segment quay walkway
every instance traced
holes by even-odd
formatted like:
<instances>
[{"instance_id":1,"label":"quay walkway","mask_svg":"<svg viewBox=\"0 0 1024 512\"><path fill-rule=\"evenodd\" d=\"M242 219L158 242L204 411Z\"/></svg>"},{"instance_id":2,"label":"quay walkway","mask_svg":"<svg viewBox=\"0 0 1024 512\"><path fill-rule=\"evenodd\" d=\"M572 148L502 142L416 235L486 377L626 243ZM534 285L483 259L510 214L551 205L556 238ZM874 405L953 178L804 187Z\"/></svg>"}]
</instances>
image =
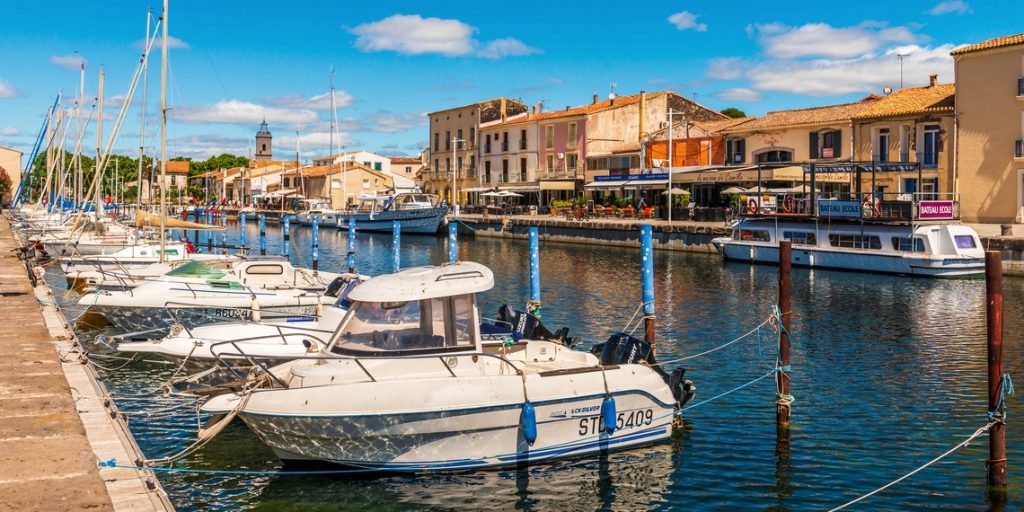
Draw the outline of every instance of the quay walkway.
<instances>
[{"instance_id":1,"label":"quay walkway","mask_svg":"<svg viewBox=\"0 0 1024 512\"><path fill-rule=\"evenodd\" d=\"M172 510L171 504L152 473L127 469L99 468L97 461L112 458L127 462L140 459L141 455L121 415L117 413L103 386L84 357L75 350L75 338L44 283L33 289L24 264L14 253L19 244L6 217L0 217L0 308L3 325L0 333L0 425L0 510Z\"/></svg>"}]
</instances>

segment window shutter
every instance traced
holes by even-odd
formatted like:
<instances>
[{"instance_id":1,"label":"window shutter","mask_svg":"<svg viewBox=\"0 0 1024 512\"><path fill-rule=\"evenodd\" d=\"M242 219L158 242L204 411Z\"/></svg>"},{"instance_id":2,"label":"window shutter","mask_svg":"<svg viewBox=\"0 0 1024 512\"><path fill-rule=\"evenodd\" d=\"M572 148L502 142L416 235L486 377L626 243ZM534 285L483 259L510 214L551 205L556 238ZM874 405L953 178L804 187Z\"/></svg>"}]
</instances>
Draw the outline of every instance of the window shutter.
<instances>
[{"instance_id":1,"label":"window shutter","mask_svg":"<svg viewBox=\"0 0 1024 512\"><path fill-rule=\"evenodd\" d=\"M819 154L818 147L818 132L811 132L809 135L809 159L817 159Z\"/></svg>"},{"instance_id":2,"label":"window shutter","mask_svg":"<svg viewBox=\"0 0 1024 512\"><path fill-rule=\"evenodd\" d=\"M745 161L745 139L738 139L736 142L736 152L739 156L737 163L741 163Z\"/></svg>"},{"instance_id":3,"label":"window shutter","mask_svg":"<svg viewBox=\"0 0 1024 512\"><path fill-rule=\"evenodd\" d=\"M833 133L833 158L841 158L841 149L843 144L842 137L842 130L835 130Z\"/></svg>"}]
</instances>

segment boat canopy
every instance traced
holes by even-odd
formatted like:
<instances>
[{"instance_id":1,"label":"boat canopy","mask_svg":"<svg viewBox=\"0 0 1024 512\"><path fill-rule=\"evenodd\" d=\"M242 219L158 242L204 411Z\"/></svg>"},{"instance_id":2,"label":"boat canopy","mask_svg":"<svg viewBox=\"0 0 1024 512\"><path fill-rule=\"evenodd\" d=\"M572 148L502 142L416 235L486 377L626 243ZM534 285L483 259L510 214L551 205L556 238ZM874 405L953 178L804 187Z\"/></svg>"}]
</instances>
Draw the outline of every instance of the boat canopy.
<instances>
[{"instance_id":1,"label":"boat canopy","mask_svg":"<svg viewBox=\"0 0 1024 512\"><path fill-rule=\"evenodd\" d=\"M208 279L218 279L223 278L226 274L224 271L212 268L208 265L197 260L193 260L170 271L165 275L175 277L186 277Z\"/></svg>"},{"instance_id":2,"label":"boat canopy","mask_svg":"<svg viewBox=\"0 0 1024 512\"><path fill-rule=\"evenodd\" d=\"M402 302L477 293L487 291L494 286L493 272L485 266L474 262L460 262L448 265L415 267L403 270L397 273L374 277L352 290L348 297L354 301L367 302Z\"/></svg>"}]
</instances>

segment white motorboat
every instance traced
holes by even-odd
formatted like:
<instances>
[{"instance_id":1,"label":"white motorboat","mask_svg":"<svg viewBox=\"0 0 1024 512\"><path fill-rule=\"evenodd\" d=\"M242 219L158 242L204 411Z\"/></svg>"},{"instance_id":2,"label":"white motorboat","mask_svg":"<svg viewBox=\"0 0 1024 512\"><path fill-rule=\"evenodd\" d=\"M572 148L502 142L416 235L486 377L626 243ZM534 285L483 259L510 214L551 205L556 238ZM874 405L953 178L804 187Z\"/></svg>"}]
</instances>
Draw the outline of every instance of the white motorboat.
<instances>
[{"instance_id":1,"label":"white motorboat","mask_svg":"<svg viewBox=\"0 0 1024 512\"><path fill-rule=\"evenodd\" d=\"M301 225L312 226L313 219L317 219L319 226L331 225L332 226L337 224L337 217L339 212L331 208L329 204L323 200L303 200L307 207L294 215L294 223Z\"/></svg>"},{"instance_id":2,"label":"white motorboat","mask_svg":"<svg viewBox=\"0 0 1024 512\"><path fill-rule=\"evenodd\" d=\"M89 307L90 311L103 316L118 329L129 332L165 329L175 322L189 326L200 325L228 318L257 320L316 314L324 305L333 303L343 281L340 274L294 268L287 260L276 258L246 260L227 270L213 269L196 260L159 278L124 291L99 291L85 295L79 301L80 305Z\"/></svg>"},{"instance_id":3,"label":"white motorboat","mask_svg":"<svg viewBox=\"0 0 1024 512\"><path fill-rule=\"evenodd\" d=\"M98 223L89 222L87 227L63 232L47 233L31 238L30 241L41 243L48 257L60 257L78 255L104 255L116 253L139 242L139 238L134 230L128 227L112 222L102 221Z\"/></svg>"},{"instance_id":4,"label":"white motorboat","mask_svg":"<svg viewBox=\"0 0 1024 512\"><path fill-rule=\"evenodd\" d=\"M171 278L194 277L205 277L218 278L224 275L218 271L230 269L242 260L240 256L230 255L193 254L187 259L171 259L162 263L158 261L144 265L126 264L116 261L101 264L96 261L94 265L80 264L70 268L64 273L69 288L80 293L91 293L98 290L119 291L129 290L149 281L158 280L169 274ZM104 258L102 255L84 258ZM189 264L196 261L196 265Z\"/></svg>"},{"instance_id":5,"label":"white motorboat","mask_svg":"<svg viewBox=\"0 0 1024 512\"><path fill-rule=\"evenodd\" d=\"M246 391L213 396L201 409L211 416L206 433L215 432L237 415L284 461L319 461L383 471L445 471L521 464L607 452L669 439L678 407L693 396L693 385L682 379L682 368L669 377L645 360L650 346L625 334L615 336L604 345L601 358L553 342L528 339L484 344L474 295L493 287L493 274L486 267L468 261L444 266L412 268L366 281L349 293L352 305L328 346L319 353L280 365L254 378Z\"/></svg>"},{"instance_id":6,"label":"white motorboat","mask_svg":"<svg viewBox=\"0 0 1024 512\"><path fill-rule=\"evenodd\" d=\"M350 220L355 220L356 230L371 232L392 232L394 221L398 221L401 226L402 233L424 234L433 235L438 233L448 211L446 207L439 204L436 195L420 193L401 193L390 196L360 196L360 206L354 211L337 214L337 228L343 230L348 230Z\"/></svg>"},{"instance_id":7,"label":"white motorboat","mask_svg":"<svg viewBox=\"0 0 1024 512\"><path fill-rule=\"evenodd\" d=\"M237 260L238 256L197 253L195 249L190 242L169 242L164 245L162 259L160 243L151 242L133 245L116 252L104 255L78 256L66 256L61 259L61 266L65 274L83 270L100 270L114 268L131 268L146 267L153 263L166 262L182 262L196 260L211 263L215 263L226 260Z\"/></svg>"}]
</instances>

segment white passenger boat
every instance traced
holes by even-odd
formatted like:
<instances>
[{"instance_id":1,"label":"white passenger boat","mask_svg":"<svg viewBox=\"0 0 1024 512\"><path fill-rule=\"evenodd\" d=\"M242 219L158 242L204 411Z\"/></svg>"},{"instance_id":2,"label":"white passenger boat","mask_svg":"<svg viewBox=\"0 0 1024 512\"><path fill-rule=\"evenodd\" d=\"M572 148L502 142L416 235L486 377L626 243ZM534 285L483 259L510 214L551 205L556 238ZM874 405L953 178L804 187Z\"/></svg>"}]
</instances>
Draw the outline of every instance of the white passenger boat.
<instances>
[{"instance_id":1,"label":"white passenger boat","mask_svg":"<svg viewBox=\"0 0 1024 512\"><path fill-rule=\"evenodd\" d=\"M400 193L392 196L363 196L356 211L339 213L336 224L340 230L348 230L350 219L354 219L357 231L380 232L392 232L393 222L398 221L401 226L402 233L429 234L438 234L448 209L438 204L436 195L420 193Z\"/></svg>"},{"instance_id":2,"label":"white passenger boat","mask_svg":"<svg viewBox=\"0 0 1024 512\"><path fill-rule=\"evenodd\" d=\"M163 329L176 322L189 326L200 325L228 318L257 320L316 314L324 304L332 304L338 291L340 274L294 268L286 259L258 259L243 262L228 270L205 269L199 277L175 275L185 267L192 266L191 273L201 262L192 262L163 277L124 291L99 291L85 295L79 301L80 305L89 307L90 311L103 316L118 329L129 332Z\"/></svg>"},{"instance_id":3,"label":"white passenger boat","mask_svg":"<svg viewBox=\"0 0 1024 512\"><path fill-rule=\"evenodd\" d=\"M492 271L477 263L464 262L438 267L420 267L370 279L348 294L353 304L328 346L317 354L277 366L255 379L247 391L214 396L201 409L211 415L209 433L237 415L284 461L320 461L381 471L441 471L524 464L624 449L670 439L678 406L694 396L692 384L683 380L681 368L670 377L646 362L645 342L620 334L605 344L601 358L550 341L526 340L486 343L482 340L475 294L493 287Z\"/></svg>"}]
</instances>

